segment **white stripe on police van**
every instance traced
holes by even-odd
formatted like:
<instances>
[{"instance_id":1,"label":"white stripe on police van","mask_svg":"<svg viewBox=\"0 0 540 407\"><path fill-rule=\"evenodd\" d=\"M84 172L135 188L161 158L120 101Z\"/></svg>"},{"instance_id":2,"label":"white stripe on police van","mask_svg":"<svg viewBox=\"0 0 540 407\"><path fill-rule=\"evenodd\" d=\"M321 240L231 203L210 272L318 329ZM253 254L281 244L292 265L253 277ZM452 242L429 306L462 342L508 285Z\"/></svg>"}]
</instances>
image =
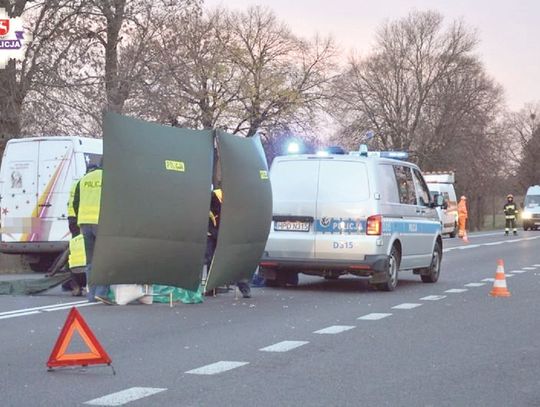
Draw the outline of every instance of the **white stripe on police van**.
<instances>
[{"instance_id":1,"label":"white stripe on police van","mask_svg":"<svg viewBox=\"0 0 540 407\"><path fill-rule=\"evenodd\" d=\"M41 312L39 311L29 311L29 312L14 314L10 315L6 315L0 316L0 319L5 319L12 318L29 315L38 314Z\"/></svg>"},{"instance_id":2,"label":"white stripe on police van","mask_svg":"<svg viewBox=\"0 0 540 407\"><path fill-rule=\"evenodd\" d=\"M440 300L446 298L446 296L444 295L431 295L429 296L425 296L427 297L420 298L420 300L431 301L435 301Z\"/></svg>"},{"instance_id":3,"label":"white stripe on police van","mask_svg":"<svg viewBox=\"0 0 540 407\"><path fill-rule=\"evenodd\" d=\"M260 351L269 352L286 352L304 345L310 343L307 341L284 341L259 349Z\"/></svg>"},{"instance_id":4,"label":"white stripe on police van","mask_svg":"<svg viewBox=\"0 0 540 407\"><path fill-rule=\"evenodd\" d=\"M493 278L486 278L481 280L481 281L488 282L492 282L496 280Z\"/></svg>"},{"instance_id":5,"label":"white stripe on police van","mask_svg":"<svg viewBox=\"0 0 540 407\"><path fill-rule=\"evenodd\" d=\"M525 273L528 271L526 270L514 270L509 272L509 273L518 274Z\"/></svg>"},{"instance_id":6,"label":"white stripe on police van","mask_svg":"<svg viewBox=\"0 0 540 407\"><path fill-rule=\"evenodd\" d=\"M87 303L89 301L85 300L73 302L56 304L49 305L36 307L23 309L15 310L11 311L1 312L0 315L7 315L26 312L29 311L41 310L46 309L60 307L79 304Z\"/></svg>"},{"instance_id":7,"label":"white stripe on police van","mask_svg":"<svg viewBox=\"0 0 540 407\"><path fill-rule=\"evenodd\" d=\"M445 291L447 293L462 293L468 291L467 289L450 289Z\"/></svg>"},{"instance_id":8,"label":"white stripe on police van","mask_svg":"<svg viewBox=\"0 0 540 407\"><path fill-rule=\"evenodd\" d=\"M248 364L250 362L223 361L214 363L198 368L185 372L186 374L207 375L212 375L220 373L234 369Z\"/></svg>"},{"instance_id":9,"label":"white stripe on police van","mask_svg":"<svg viewBox=\"0 0 540 407\"><path fill-rule=\"evenodd\" d=\"M478 287L483 286L486 284L484 283L470 283L463 285L466 287Z\"/></svg>"},{"instance_id":10,"label":"white stripe on police van","mask_svg":"<svg viewBox=\"0 0 540 407\"><path fill-rule=\"evenodd\" d=\"M128 389L114 393L98 398L83 403L89 405L104 406L121 406L130 402L144 398L167 390L166 388L151 388L137 387L133 387Z\"/></svg>"},{"instance_id":11,"label":"white stripe on police van","mask_svg":"<svg viewBox=\"0 0 540 407\"><path fill-rule=\"evenodd\" d=\"M392 315L391 313L371 313L366 315L356 318L359 320L379 320L388 317Z\"/></svg>"},{"instance_id":12,"label":"white stripe on police van","mask_svg":"<svg viewBox=\"0 0 540 407\"><path fill-rule=\"evenodd\" d=\"M392 309L413 309L421 306L423 304L413 303L404 303L396 306L392 307Z\"/></svg>"},{"instance_id":13,"label":"white stripe on police van","mask_svg":"<svg viewBox=\"0 0 540 407\"><path fill-rule=\"evenodd\" d=\"M355 326L334 325L317 331L312 332L318 334L336 334L344 332L355 328Z\"/></svg>"}]
</instances>

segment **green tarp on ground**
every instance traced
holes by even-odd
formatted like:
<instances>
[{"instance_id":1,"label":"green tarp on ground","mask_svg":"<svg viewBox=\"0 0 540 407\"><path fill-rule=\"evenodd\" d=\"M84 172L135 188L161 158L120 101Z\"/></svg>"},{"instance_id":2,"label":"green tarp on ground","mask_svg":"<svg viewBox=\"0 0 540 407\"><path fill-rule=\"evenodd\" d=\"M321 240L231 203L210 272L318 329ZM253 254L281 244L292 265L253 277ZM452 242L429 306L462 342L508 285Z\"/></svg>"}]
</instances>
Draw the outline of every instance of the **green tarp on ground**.
<instances>
[{"instance_id":1,"label":"green tarp on ground","mask_svg":"<svg viewBox=\"0 0 540 407\"><path fill-rule=\"evenodd\" d=\"M69 280L71 277L71 273L62 273L51 277L14 280L8 281L0 281L0 295L28 295L37 294L53 288Z\"/></svg>"},{"instance_id":2,"label":"green tarp on ground","mask_svg":"<svg viewBox=\"0 0 540 407\"><path fill-rule=\"evenodd\" d=\"M90 284L163 284L197 291L199 287L206 245L213 162L213 131L199 131L175 128L153 124L107 112L104 118L104 164L100 219Z\"/></svg>"},{"instance_id":3,"label":"green tarp on ground","mask_svg":"<svg viewBox=\"0 0 540 407\"><path fill-rule=\"evenodd\" d=\"M243 138L218 131L218 147L221 176L223 199L217 245L206 283L205 289L209 290L228 283L233 283L243 279L251 279L263 252L269 232L272 215L272 194L267 165L261 142L259 137Z\"/></svg>"}]
</instances>

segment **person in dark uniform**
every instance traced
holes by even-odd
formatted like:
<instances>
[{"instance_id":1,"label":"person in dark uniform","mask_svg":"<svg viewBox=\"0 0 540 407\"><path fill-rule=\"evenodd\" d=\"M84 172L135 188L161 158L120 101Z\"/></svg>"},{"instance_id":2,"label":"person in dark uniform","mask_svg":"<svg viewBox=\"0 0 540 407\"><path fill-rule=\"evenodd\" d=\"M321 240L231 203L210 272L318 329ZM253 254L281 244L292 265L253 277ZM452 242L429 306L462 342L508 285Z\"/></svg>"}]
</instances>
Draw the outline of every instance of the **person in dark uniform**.
<instances>
[{"instance_id":1,"label":"person in dark uniform","mask_svg":"<svg viewBox=\"0 0 540 407\"><path fill-rule=\"evenodd\" d=\"M510 228L514 229L512 234L517 235L516 221L518 210L517 206L514 201L514 198L512 194L507 194L507 201L503 208L506 220L505 229L505 235L509 235Z\"/></svg>"}]
</instances>

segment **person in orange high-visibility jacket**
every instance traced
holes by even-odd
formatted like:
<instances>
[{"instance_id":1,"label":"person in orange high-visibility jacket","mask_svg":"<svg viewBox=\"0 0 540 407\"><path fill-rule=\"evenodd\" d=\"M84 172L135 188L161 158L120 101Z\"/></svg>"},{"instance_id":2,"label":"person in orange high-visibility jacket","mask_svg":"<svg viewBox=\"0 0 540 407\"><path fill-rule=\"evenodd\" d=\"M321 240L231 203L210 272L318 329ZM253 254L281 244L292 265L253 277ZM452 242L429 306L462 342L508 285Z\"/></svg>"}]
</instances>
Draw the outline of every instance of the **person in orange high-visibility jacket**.
<instances>
[{"instance_id":1,"label":"person in orange high-visibility jacket","mask_svg":"<svg viewBox=\"0 0 540 407\"><path fill-rule=\"evenodd\" d=\"M466 202L467 202L467 198L465 196L461 196L460 200L458 204L458 235L461 239L462 238L466 235L466 225L468 217L468 212Z\"/></svg>"}]
</instances>

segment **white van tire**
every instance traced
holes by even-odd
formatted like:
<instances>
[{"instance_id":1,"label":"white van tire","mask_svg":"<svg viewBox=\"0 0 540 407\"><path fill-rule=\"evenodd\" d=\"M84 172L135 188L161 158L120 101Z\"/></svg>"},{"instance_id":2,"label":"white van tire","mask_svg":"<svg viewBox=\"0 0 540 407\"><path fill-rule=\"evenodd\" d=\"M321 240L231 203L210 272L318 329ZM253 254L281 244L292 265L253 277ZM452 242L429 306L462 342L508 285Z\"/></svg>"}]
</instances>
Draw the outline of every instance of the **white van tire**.
<instances>
[{"instance_id":1,"label":"white van tire","mask_svg":"<svg viewBox=\"0 0 540 407\"><path fill-rule=\"evenodd\" d=\"M439 242L436 242L434 248L433 252L432 259L430 266L421 273L421 278L422 282L427 283L433 283L437 282L440 274L440 270L442 257L442 252L441 247Z\"/></svg>"},{"instance_id":2,"label":"white van tire","mask_svg":"<svg viewBox=\"0 0 540 407\"><path fill-rule=\"evenodd\" d=\"M373 284L377 289L383 291L393 291L396 287L398 283L398 273L400 262L400 254L398 250L394 244L391 250L388 261L388 266L386 271L387 275L387 281L383 283L379 283Z\"/></svg>"}]
</instances>

